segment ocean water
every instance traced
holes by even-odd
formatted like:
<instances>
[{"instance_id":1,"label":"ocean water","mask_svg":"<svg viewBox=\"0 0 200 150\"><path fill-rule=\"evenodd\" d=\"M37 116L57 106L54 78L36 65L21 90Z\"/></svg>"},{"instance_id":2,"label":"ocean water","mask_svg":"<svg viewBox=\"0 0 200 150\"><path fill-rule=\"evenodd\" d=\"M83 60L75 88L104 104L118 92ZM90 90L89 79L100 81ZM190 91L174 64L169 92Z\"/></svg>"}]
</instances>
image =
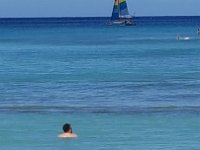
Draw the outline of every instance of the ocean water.
<instances>
[{"instance_id":1,"label":"ocean water","mask_svg":"<svg viewBox=\"0 0 200 150\"><path fill-rule=\"evenodd\" d=\"M200 38L197 34L197 30L200 26L200 17L141 17L136 19L136 26L107 26L108 18L66 18L0 19L0 136L0 150L16 150L23 149L27 150L40 149L68 149L72 150L83 149L111 149L115 150L127 149L150 150L148 149L178 150L199 149L200 130L199 126L200 120ZM80 137L76 140L61 140L56 137L65 122L72 122L73 129ZM180 40L176 40L177 36L180 36Z\"/></svg>"}]
</instances>

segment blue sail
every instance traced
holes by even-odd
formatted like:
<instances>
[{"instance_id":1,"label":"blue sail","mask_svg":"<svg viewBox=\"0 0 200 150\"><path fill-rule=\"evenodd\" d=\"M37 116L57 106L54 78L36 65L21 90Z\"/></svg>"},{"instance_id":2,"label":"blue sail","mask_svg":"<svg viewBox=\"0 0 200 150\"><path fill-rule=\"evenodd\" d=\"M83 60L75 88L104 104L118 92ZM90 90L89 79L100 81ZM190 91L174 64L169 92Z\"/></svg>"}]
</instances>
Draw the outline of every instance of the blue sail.
<instances>
[{"instance_id":1,"label":"blue sail","mask_svg":"<svg viewBox=\"0 0 200 150\"><path fill-rule=\"evenodd\" d=\"M122 16L126 17L124 16L130 16L128 9L127 4L125 0L121 0L120 5L119 3L120 7L120 17L124 17Z\"/></svg>"},{"instance_id":2,"label":"blue sail","mask_svg":"<svg viewBox=\"0 0 200 150\"><path fill-rule=\"evenodd\" d=\"M112 14L112 20L117 20L121 18L131 18L130 14L129 13L127 5L126 0L115 0Z\"/></svg>"},{"instance_id":3,"label":"blue sail","mask_svg":"<svg viewBox=\"0 0 200 150\"><path fill-rule=\"evenodd\" d=\"M115 20L119 19L119 7L118 0L115 0L113 8L112 17L112 18L110 19Z\"/></svg>"}]
</instances>

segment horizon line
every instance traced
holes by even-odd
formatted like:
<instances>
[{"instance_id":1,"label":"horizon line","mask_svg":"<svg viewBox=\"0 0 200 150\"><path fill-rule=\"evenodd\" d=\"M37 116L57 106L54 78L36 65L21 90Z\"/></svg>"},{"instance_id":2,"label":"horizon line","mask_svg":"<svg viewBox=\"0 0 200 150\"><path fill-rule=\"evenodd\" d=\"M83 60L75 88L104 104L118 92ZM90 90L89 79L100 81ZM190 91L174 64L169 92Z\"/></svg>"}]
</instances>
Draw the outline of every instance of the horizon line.
<instances>
[{"instance_id":1,"label":"horizon line","mask_svg":"<svg viewBox=\"0 0 200 150\"><path fill-rule=\"evenodd\" d=\"M61 18L110 18L110 16L71 16L55 17L47 16L45 17L0 17L0 19L46 19ZM175 16L169 15L162 15L158 16L132 16L135 18L139 18L150 17L148 18L155 17L200 17L200 15L179 15Z\"/></svg>"}]
</instances>

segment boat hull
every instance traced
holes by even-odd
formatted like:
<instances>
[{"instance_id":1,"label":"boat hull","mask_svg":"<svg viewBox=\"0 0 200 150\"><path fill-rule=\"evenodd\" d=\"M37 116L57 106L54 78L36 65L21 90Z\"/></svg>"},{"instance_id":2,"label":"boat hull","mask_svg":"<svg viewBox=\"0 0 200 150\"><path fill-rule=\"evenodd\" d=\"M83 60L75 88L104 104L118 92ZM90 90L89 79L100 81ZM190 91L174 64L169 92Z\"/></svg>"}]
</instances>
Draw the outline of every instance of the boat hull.
<instances>
[{"instance_id":1,"label":"boat hull","mask_svg":"<svg viewBox=\"0 0 200 150\"><path fill-rule=\"evenodd\" d=\"M111 24L114 25L119 25L132 26L136 24L131 20L114 20L116 21L111 21Z\"/></svg>"}]
</instances>

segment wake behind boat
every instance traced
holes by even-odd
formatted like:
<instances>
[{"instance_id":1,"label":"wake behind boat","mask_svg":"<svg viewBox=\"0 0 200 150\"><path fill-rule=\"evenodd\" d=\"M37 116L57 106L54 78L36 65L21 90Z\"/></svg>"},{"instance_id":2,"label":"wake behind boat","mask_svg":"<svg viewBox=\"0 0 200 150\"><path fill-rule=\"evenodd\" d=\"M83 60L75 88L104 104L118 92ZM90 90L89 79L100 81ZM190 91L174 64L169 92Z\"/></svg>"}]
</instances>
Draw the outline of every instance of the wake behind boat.
<instances>
[{"instance_id":1,"label":"wake behind boat","mask_svg":"<svg viewBox=\"0 0 200 150\"><path fill-rule=\"evenodd\" d=\"M115 0L111 19L111 24L114 25L134 25L133 18L129 13L126 0Z\"/></svg>"}]
</instances>

